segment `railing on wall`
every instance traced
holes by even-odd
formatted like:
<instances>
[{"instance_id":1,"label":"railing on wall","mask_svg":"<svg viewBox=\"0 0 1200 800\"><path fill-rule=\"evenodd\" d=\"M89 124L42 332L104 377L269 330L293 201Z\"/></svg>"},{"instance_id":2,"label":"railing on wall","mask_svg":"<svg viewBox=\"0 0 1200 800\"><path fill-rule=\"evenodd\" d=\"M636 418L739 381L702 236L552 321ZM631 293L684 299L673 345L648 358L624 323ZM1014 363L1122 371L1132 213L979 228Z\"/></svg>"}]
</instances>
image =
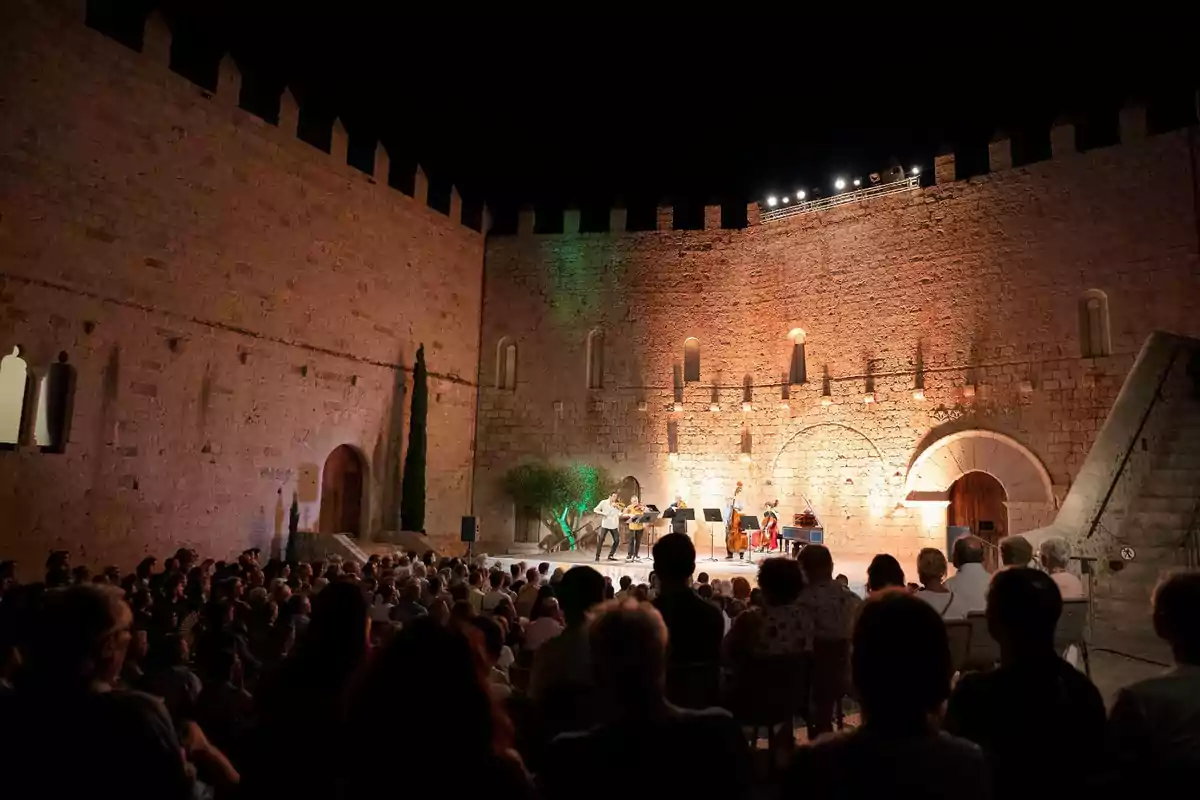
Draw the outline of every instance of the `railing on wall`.
<instances>
[{"instance_id":1,"label":"railing on wall","mask_svg":"<svg viewBox=\"0 0 1200 800\"><path fill-rule=\"evenodd\" d=\"M867 199L905 192L920 188L920 176L911 176L898 181L868 187L813 200L791 203L782 207L765 209L761 212L760 221L764 223L775 221L806 213L822 210L845 204L860 202Z\"/></svg>"},{"instance_id":2,"label":"railing on wall","mask_svg":"<svg viewBox=\"0 0 1200 800\"><path fill-rule=\"evenodd\" d=\"M1185 347L1177 344L1173 349L1169 359L1158 376L1154 392L1144 412L1123 453L1118 467L1108 487L1100 504L1094 513L1085 538L1091 538L1096 532L1104 527L1102 519L1108 508L1109 503L1126 473L1131 458L1155 410L1163 406L1164 388L1176 365L1179 361L1179 356Z\"/></svg>"}]
</instances>

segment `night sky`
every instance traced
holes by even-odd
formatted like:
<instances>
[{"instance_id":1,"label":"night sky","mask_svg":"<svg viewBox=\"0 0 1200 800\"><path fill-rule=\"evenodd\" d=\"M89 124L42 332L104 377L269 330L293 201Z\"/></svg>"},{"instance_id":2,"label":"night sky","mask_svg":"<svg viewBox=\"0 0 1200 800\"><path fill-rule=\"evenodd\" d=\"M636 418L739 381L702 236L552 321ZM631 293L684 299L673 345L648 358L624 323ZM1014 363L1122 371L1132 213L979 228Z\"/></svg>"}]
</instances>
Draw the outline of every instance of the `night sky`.
<instances>
[{"instance_id":1,"label":"night sky","mask_svg":"<svg viewBox=\"0 0 1200 800\"><path fill-rule=\"evenodd\" d=\"M214 85L219 56L231 50L244 75L243 106L272 120L283 84L291 85L301 105L301 137L327 148L331 120L341 114L350 135L350 162L369 167L376 138L388 145L400 189L418 160L431 177L431 204L446 207L451 182L458 186L470 211L486 199L503 230L522 206L581 208L599 214L618 202L633 211L671 202L679 219L698 218L704 203L725 203L732 210L772 192L783 194L802 188L830 193L833 176L862 177L893 162L931 172L933 155L946 144L957 152L960 177L986 172L988 139L999 129L1011 135L1016 165L1049 157L1049 125L1056 119L1074 120L1082 149L1116 143L1118 108L1130 97L1148 105L1151 131L1170 130L1196 120L1192 49L1130 35L1118 51L1094 33L1074 38L1045 30L1038 39L1011 32L990 38L968 30L842 33L833 41L815 26L794 38L797 22L748 5L723 17L658 20L643 12L596 11L560 5L528 17L509 11L491 16L454 4L420 20L397 9L402 3L355 0L309 4L271 0L213 1L91 0L89 24L138 47L142 18L156 5L164 11L175 34L173 67L204 87ZM1153 63L1131 56L1137 47L1155 45Z\"/></svg>"}]
</instances>

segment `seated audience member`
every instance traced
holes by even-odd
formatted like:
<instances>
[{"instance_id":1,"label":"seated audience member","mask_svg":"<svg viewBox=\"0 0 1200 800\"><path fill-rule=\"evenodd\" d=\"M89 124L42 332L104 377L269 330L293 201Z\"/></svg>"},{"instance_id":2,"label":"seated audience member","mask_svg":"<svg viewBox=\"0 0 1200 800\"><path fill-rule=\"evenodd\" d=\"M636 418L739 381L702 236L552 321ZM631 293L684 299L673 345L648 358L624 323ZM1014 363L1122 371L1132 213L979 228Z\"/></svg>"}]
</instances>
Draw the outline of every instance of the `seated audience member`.
<instances>
[{"instance_id":1,"label":"seated audience member","mask_svg":"<svg viewBox=\"0 0 1200 800\"><path fill-rule=\"evenodd\" d=\"M481 652L487 674L488 689L494 699L503 702L511 697L513 691L508 672L500 666L502 654L505 648L503 632L500 625L492 618L480 616L471 618L468 623L478 635Z\"/></svg>"},{"instance_id":2,"label":"seated audience member","mask_svg":"<svg viewBox=\"0 0 1200 800\"><path fill-rule=\"evenodd\" d=\"M484 573L480 570L474 569L469 573L468 582L468 599L477 614L483 612L483 602L485 595L483 589Z\"/></svg>"},{"instance_id":3,"label":"seated audience member","mask_svg":"<svg viewBox=\"0 0 1200 800\"><path fill-rule=\"evenodd\" d=\"M557 590L565 622L564 631L541 646L534 659L528 694L537 705L543 726L550 735L566 730L578 730L587 728L596 721L593 677L586 625L588 612L603 601L604 583L601 574L589 566L577 566L566 572Z\"/></svg>"},{"instance_id":4,"label":"seated audience member","mask_svg":"<svg viewBox=\"0 0 1200 800\"><path fill-rule=\"evenodd\" d=\"M615 599L633 599L633 581L631 576L623 575L619 580L620 590L616 592Z\"/></svg>"},{"instance_id":5,"label":"seated audience member","mask_svg":"<svg viewBox=\"0 0 1200 800\"><path fill-rule=\"evenodd\" d=\"M665 623L670 634L668 649L668 696L675 702L693 707L703 707L715 703L719 679L718 665L721 657L721 645L726 627L720 611L710 603L700 598L690 586L690 580L695 568L695 549L690 539L684 534L671 533L660 538L653 548L654 569L660 583L660 591L652 601ZM710 682L702 673L711 668L716 679Z\"/></svg>"},{"instance_id":6,"label":"seated audience member","mask_svg":"<svg viewBox=\"0 0 1200 800\"><path fill-rule=\"evenodd\" d=\"M867 572L867 585L868 593L872 596L882 592L896 590L907 591L904 573L897 559L888 554L878 554L872 559Z\"/></svg>"},{"instance_id":7,"label":"seated audience member","mask_svg":"<svg viewBox=\"0 0 1200 800\"><path fill-rule=\"evenodd\" d=\"M196 704L202 690L202 682L189 665L190 649L187 638L181 635L173 633L164 637L160 649L162 653L158 660L158 667L152 670L144 682L146 691L163 699L168 710L176 720L184 716L194 719Z\"/></svg>"},{"instance_id":8,"label":"seated audience member","mask_svg":"<svg viewBox=\"0 0 1200 800\"><path fill-rule=\"evenodd\" d=\"M525 628L524 635L524 646L530 652L536 652L543 644L561 633L563 629L562 616L557 599L553 596L548 596L540 599L532 612L533 618Z\"/></svg>"},{"instance_id":9,"label":"seated audience member","mask_svg":"<svg viewBox=\"0 0 1200 800\"><path fill-rule=\"evenodd\" d=\"M862 725L852 732L828 737L796 751L780 797L919 798L986 798L990 796L984 755L971 743L938 730L936 720L940 707L949 693L952 668L945 626L931 606L904 592L885 592L864 603L853 633L852 677L862 709Z\"/></svg>"},{"instance_id":10,"label":"seated audience member","mask_svg":"<svg viewBox=\"0 0 1200 800\"><path fill-rule=\"evenodd\" d=\"M526 571L526 583L518 593L515 604L515 608L518 616L524 618L531 618L541 585L541 575L536 568L531 568Z\"/></svg>"},{"instance_id":11,"label":"seated audience member","mask_svg":"<svg viewBox=\"0 0 1200 800\"><path fill-rule=\"evenodd\" d=\"M999 546L1001 565L1001 569L1013 567L1026 567L1033 566L1033 549L1028 539L1019 535L1009 535L1000 540Z\"/></svg>"},{"instance_id":12,"label":"seated audience member","mask_svg":"<svg viewBox=\"0 0 1200 800\"><path fill-rule=\"evenodd\" d=\"M842 586L849 587L849 581L848 577L844 574L839 573L835 578L836 582L840 583Z\"/></svg>"},{"instance_id":13,"label":"seated audience member","mask_svg":"<svg viewBox=\"0 0 1200 800\"><path fill-rule=\"evenodd\" d=\"M410 579L404 586L401 591L399 600L391 611L391 619L402 626L409 624L418 619L428 615L428 609L420 603L421 589L420 583L415 579Z\"/></svg>"},{"instance_id":14,"label":"seated audience member","mask_svg":"<svg viewBox=\"0 0 1200 800\"><path fill-rule=\"evenodd\" d=\"M297 646L292 656L283 662L277 674L263 681L256 693L259 725L250 744L252 757L246 759L244 789L247 797L328 798L337 790L337 770L297 770L294 736L303 730L307 746L337 764L347 753L350 744L339 730L344 694L352 678L367 659L370 606L354 582L342 581L329 584L315 599L308 634Z\"/></svg>"},{"instance_id":15,"label":"seated audience member","mask_svg":"<svg viewBox=\"0 0 1200 800\"><path fill-rule=\"evenodd\" d=\"M950 700L945 719L945 729L981 745L992 769L994 795L998 798L1061 798L1073 794L1088 795L1089 782L1103 763L1105 713L1101 695L1088 679L1058 656L1054 648L1054 634L1063 603L1051 577L1033 569L1012 567L995 575L987 599L988 630L1000 647L1001 666L993 672L969 674L960 679ZM1034 753L1054 754L1055 758L1029 758Z\"/></svg>"},{"instance_id":16,"label":"seated audience member","mask_svg":"<svg viewBox=\"0 0 1200 800\"><path fill-rule=\"evenodd\" d=\"M669 704L664 693L666 672L668 631L659 613L649 605L614 600L601 608L588 626L595 679L603 715L602 724L586 732L561 734L550 744L541 777L545 798L579 800L612 797L612 786L636 786L646 797L736 797L742 793L749 771L749 750L737 724L724 709L684 710ZM580 779L579 764L604 764L604 780ZM656 554L656 567L666 584L668 577L661 572L660 555ZM670 580L678 580L678 566L673 566ZM687 768L699 762L704 769Z\"/></svg>"},{"instance_id":17,"label":"seated audience member","mask_svg":"<svg viewBox=\"0 0 1200 800\"><path fill-rule=\"evenodd\" d=\"M512 725L504 711L495 703L467 636L455 628L438 626L431 620L420 620L398 632L379 650L350 694L345 733L353 740L354 760L364 768L325 770L343 780L340 797L381 798L397 796L397 774L388 766L400 759L414 767L401 777L404 797L531 798L533 790L519 757L512 749ZM413 691L397 691L397 687L413 687ZM275 792L271 797L289 797Z\"/></svg>"},{"instance_id":18,"label":"seated audience member","mask_svg":"<svg viewBox=\"0 0 1200 800\"><path fill-rule=\"evenodd\" d=\"M754 657L774 655L801 655L806 651L810 632L809 621L804 609L796 602L804 587L804 576L798 561L783 557L772 557L759 562L758 582L763 594L764 606L746 611L737 616L724 645L727 660L735 663Z\"/></svg>"},{"instance_id":19,"label":"seated audience member","mask_svg":"<svg viewBox=\"0 0 1200 800\"><path fill-rule=\"evenodd\" d=\"M490 613L494 611L497 605L503 600L509 597L503 590L505 575L506 574L498 570L493 570L489 575L489 581L490 589L481 601L481 607L482 611Z\"/></svg>"},{"instance_id":20,"label":"seated audience member","mask_svg":"<svg viewBox=\"0 0 1200 800\"><path fill-rule=\"evenodd\" d=\"M969 535L960 538L955 541L952 552L952 561L956 569L956 574L945 582L946 587L956 595L956 608L961 608L965 614L986 609L988 588L992 577L984 567L984 545L982 540L975 536Z\"/></svg>"},{"instance_id":21,"label":"seated audience member","mask_svg":"<svg viewBox=\"0 0 1200 800\"><path fill-rule=\"evenodd\" d=\"M957 603L957 595L946 586L944 582L948 567L946 559L942 551L936 548L924 548L918 553L917 570L922 588L914 595L932 606L942 619L961 619L967 614L961 604Z\"/></svg>"},{"instance_id":22,"label":"seated audience member","mask_svg":"<svg viewBox=\"0 0 1200 800\"><path fill-rule=\"evenodd\" d=\"M745 577L737 576L731 582L733 598L748 604L751 594L751 587L749 582Z\"/></svg>"},{"instance_id":23,"label":"seated audience member","mask_svg":"<svg viewBox=\"0 0 1200 800\"><path fill-rule=\"evenodd\" d=\"M1084 599L1084 589L1080 578L1067 570L1070 554L1070 547L1065 539L1058 537L1053 537L1043 541L1039 547L1039 561L1043 567L1058 587L1063 600Z\"/></svg>"},{"instance_id":24,"label":"seated audience member","mask_svg":"<svg viewBox=\"0 0 1200 800\"><path fill-rule=\"evenodd\" d=\"M42 618L33 635L21 689L0 703L0 769L6 797L94 797L99 786L118 787L121 798L192 798L193 788L178 735L162 703L147 695L118 688L118 679L130 643L132 615L118 588L87 583L46 593Z\"/></svg>"},{"instance_id":25,"label":"seated audience member","mask_svg":"<svg viewBox=\"0 0 1200 800\"><path fill-rule=\"evenodd\" d=\"M797 601L804 611L810 631L810 649L814 652L809 713L805 716L810 740L833 730L834 707L848 688L849 656L849 641L854 617L862 600L847 587L833 578L833 561L829 550L824 545L809 545L800 552L798 560L806 578L806 585Z\"/></svg>"},{"instance_id":26,"label":"seated audience member","mask_svg":"<svg viewBox=\"0 0 1200 800\"><path fill-rule=\"evenodd\" d=\"M1136 683L1119 691L1108 724L1114 776L1114 797L1166 796L1194 783L1200 772L1200 572L1189 571L1172 574L1155 590L1153 619L1155 632L1170 645L1176 667L1168 674Z\"/></svg>"}]
</instances>

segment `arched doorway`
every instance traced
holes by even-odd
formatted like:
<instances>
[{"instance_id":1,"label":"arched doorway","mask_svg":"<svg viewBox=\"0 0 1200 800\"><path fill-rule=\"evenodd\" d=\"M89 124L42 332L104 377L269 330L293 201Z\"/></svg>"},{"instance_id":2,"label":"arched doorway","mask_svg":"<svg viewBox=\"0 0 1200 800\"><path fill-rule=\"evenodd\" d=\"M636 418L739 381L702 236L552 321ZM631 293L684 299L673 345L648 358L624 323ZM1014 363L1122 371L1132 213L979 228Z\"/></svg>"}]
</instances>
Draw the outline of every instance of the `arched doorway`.
<instances>
[{"instance_id":1,"label":"arched doorway","mask_svg":"<svg viewBox=\"0 0 1200 800\"><path fill-rule=\"evenodd\" d=\"M970 471L954 481L949 490L949 505L947 509L947 525L969 527L972 533L991 545L985 549L985 564L990 571L998 568L997 547L1000 539L1007 535L1008 519L1006 504L1007 495L1003 486L994 476L982 471Z\"/></svg>"},{"instance_id":2,"label":"arched doorway","mask_svg":"<svg viewBox=\"0 0 1200 800\"><path fill-rule=\"evenodd\" d=\"M321 533L335 534L339 533L359 536L362 531L361 526L363 489L365 484L366 465L359 453L349 445L341 445L333 450L326 460L322 474L321 501L319 519L319 529Z\"/></svg>"},{"instance_id":3,"label":"arched doorway","mask_svg":"<svg viewBox=\"0 0 1200 800\"><path fill-rule=\"evenodd\" d=\"M645 501L641 496L640 483L634 476L626 476L622 481L618 489L618 499L621 503L625 504L629 503L632 497L636 496L641 500Z\"/></svg>"}]
</instances>

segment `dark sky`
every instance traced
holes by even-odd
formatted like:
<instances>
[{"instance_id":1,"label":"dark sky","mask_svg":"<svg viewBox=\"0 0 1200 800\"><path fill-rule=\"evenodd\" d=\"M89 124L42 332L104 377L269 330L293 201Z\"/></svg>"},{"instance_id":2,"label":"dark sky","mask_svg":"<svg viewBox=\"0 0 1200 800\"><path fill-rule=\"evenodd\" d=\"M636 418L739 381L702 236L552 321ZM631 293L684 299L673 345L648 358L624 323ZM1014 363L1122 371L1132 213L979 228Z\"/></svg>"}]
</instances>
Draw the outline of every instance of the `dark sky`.
<instances>
[{"instance_id":1,"label":"dark sky","mask_svg":"<svg viewBox=\"0 0 1200 800\"><path fill-rule=\"evenodd\" d=\"M332 117L341 114L351 135L351 160L369 161L376 137L385 141L400 174L419 160L433 180L434 203L445 202L452 181L473 206L485 199L502 216L523 205L600 207L671 202L679 208L720 201L735 206L773 191L828 187L835 174L864 176L893 160L930 169L938 147L949 143L957 152L961 176L986 171L986 141L999 128L1011 134L1017 163L1047 157L1049 123L1061 117L1075 120L1082 148L1115 143L1117 109L1129 97L1148 104L1152 129L1166 130L1195 120L1193 46L1177 46L1167 37L1129 32L1110 38L1075 26L1016 25L990 37L955 19L944 31L925 23L907 31L877 35L864 17L831 37L830 28L771 13L765 6L725 5L722 15L658 18L644 8L549 6L527 17L506 7L491 16L455 2L414 18L398 0L345 0L307 4L290 0L91 0L91 23L136 45L142 16L155 6L162 8L175 32L174 67L203 85L214 82L219 55L232 50L246 78L242 105L271 118L285 81L300 98L302 136L326 145ZM1020 34L1019 30L1042 30L1039 38Z\"/></svg>"}]
</instances>

